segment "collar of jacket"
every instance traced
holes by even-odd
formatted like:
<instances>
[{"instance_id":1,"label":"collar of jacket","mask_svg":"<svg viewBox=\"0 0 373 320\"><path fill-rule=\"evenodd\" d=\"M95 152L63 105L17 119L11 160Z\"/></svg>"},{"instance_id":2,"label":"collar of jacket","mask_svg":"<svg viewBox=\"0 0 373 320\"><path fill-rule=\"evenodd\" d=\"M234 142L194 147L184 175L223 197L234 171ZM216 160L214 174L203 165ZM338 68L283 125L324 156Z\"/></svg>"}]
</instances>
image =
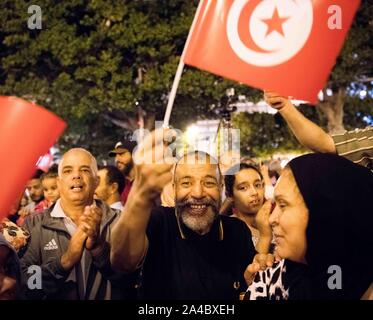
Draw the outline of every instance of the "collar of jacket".
<instances>
[{"instance_id":1,"label":"collar of jacket","mask_svg":"<svg viewBox=\"0 0 373 320\"><path fill-rule=\"evenodd\" d=\"M52 209L53 211L54 206L50 207L45 213L43 217L42 226L43 227L54 230L59 231L65 232L65 233L69 234L67 230L64 222L62 218L52 217L50 216ZM100 227L100 231L102 234L102 232L118 215L118 214L115 210L111 210L109 206L106 205L106 204L99 200L95 200L97 205L103 212L102 219Z\"/></svg>"}]
</instances>

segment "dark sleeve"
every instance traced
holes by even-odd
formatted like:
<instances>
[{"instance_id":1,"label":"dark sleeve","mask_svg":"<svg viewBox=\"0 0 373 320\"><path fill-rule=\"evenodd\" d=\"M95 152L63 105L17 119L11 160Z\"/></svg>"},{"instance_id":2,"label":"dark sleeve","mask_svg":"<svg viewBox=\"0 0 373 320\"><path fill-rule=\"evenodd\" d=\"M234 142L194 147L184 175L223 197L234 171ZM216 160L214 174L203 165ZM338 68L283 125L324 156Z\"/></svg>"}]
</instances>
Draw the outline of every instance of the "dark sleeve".
<instances>
[{"instance_id":1,"label":"dark sleeve","mask_svg":"<svg viewBox=\"0 0 373 320\"><path fill-rule=\"evenodd\" d=\"M41 221L44 213L43 212L41 213L32 213L25 218L24 223L21 227L31 233L31 230L37 225L40 229L41 227Z\"/></svg>"},{"instance_id":2,"label":"dark sleeve","mask_svg":"<svg viewBox=\"0 0 373 320\"><path fill-rule=\"evenodd\" d=\"M163 216L167 210L167 214L173 214L168 212L169 211L168 209L170 208L162 207L158 207L154 209L153 209L150 216L146 232L149 242L159 240L160 230L162 229L163 221Z\"/></svg>"},{"instance_id":3,"label":"dark sleeve","mask_svg":"<svg viewBox=\"0 0 373 320\"><path fill-rule=\"evenodd\" d=\"M239 223L238 226L240 231L236 233L238 237L237 242L241 244L240 249L241 254L240 255L240 260L238 264L240 269L240 274L241 278L242 286L241 292L245 292L247 288L246 282L244 278L244 273L248 265L251 264L257 252L256 251L252 239L252 235L250 230L243 221L237 219Z\"/></svg>"},{"instance_id":4,"label":"dark sleeve","mask_svg":"<svg viewBox=\"0 0 373 320\"><path fill-rule=\"evenodd\" d=\"M111 264L110 257L111 246L110 243L110 230L114 225L116 220L114 220L108 228L109 232L104 236L106 239L104 242L102 250L92 257L92 263L96 269L100 272L103 278L104 279L111 282L112 285L120 288L124 293L128 293L134 290L138 277L140 270L137 270L131 273L127 273L125 274L114 271ZM131 294L127 294L128 297Z\"/></svg>"},{"instance_id":5,"label":"dark sleeve","mask_svg":"<svg viewBox=\"0 0 373 320\"><path fill-rule=\"evenodd\" d=\"M247 251L247 257L246 259L247 265L251 263L257 253L257 252L253 243L252 239L252 235L251 231L246 225L243 221L240 228L244 229L242 231L242 238L246 240L242 243L247 246L243 248L246 253Z\"/></svg>"},{"instance_id":6,"label":"dark sleeve","mask_svg":"<svg viewBox=\"0 0 373 320\"><path fill-rule=\"evenodd\" d=\"M7 218L12 222L16 224L16 223L20 216L19 217L18 213L14 213L16 214L9 215Z\"/></svg>"},{"instance_id":7,"label":"dark sleeve","mask_svg":"<svg viewBox=\"0 0 373 320\"><path fill-rule=\"evenodd\" d=\"M110 244L106 241L105 241L102 249L98 254L94 255L92 255L92 261L93 265L97 268L104 277L107 276L109 277L111 273L110 256Z\"/></svg>"},{"instance_id":8,"label":"dark sleeve","mask_svg":"<svg viewBox=\"0 0 373 320\"><path fill-rule=\"evenodd\" d=\"M41 227L41 217L38 215L29 220L28 230L30 234L30 239L26 250L21 260L21 268L26 284L26 297L33 299L40 299L46 296L55 294L64 283L70 272L65 270L61 264L59 255L45 263L43 263L40 250L41 247L39 234ZM36 284L37 271L31 267L34 266L41 266L41 289L32 289L32 284Z\"/></svg>"},{"instance_id":9,"label":"dark sleeve","mask_svg":"<svg viewBox=\"0 0 373 320\"><path fill-rule=\"evenodd\" d=\"M93 265L97 268L103 277L105 279L111 281L120 281L124 278L129 278L123 276L130 276L127 274L119 273L114 271L112 268L110 260L110 243L106 241L105 240L103 247L103 249L98 253L100 254L93 256L92 254L92 261Z\"/></svg>"},{"instance_id":10,"label":"dark sleeve","mask_svg":"<svg viewBox=\"0 0 373 320\"><path fill-rule=\"evenodd\" d=\"M21 284L21 272L19 259L16 252L9 242L4 238L3 233L2 235L0 231L0 246L4 246L9 249L8 258L5 266L0 266L5 269L7 275L11 277L16 279L18 284Z\"/></svg>"},{"instance_id":11,"label":"dark sleeve","mask_svg":"<svg viewBox=\"0 0 373 320\"><path fill-rule=\"evenodd\" d=\"M108 211L115 214L113 219L101 232L100 237L103 242L103 246L99 252L95 252L95 255L91 252L92 263L96 269L98 269L101 274L106 280L110 280L112 277L116 277L116 273L113 270L111 266L110 255L111 248L110 241L111 229L115 224L119 216L117 211L110 208L104 204L100 204L105 208L102 210Z\"/></svg>"}]
</instances>

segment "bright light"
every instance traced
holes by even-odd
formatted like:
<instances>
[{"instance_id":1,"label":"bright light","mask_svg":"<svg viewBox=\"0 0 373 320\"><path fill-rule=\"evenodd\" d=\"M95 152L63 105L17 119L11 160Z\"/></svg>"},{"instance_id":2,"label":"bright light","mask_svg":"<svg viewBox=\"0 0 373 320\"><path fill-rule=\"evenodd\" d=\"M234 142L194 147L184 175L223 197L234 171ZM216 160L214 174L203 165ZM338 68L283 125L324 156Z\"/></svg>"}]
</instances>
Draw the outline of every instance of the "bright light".
<instances>
[{"instance_id":1,"label":"bright light","mask_svg":"<svg viewBox=\"0 0 373 320\"><path fill-rule=\"evenodd\" d=\"M367 94L367 91L365 90L361 90L359 93L359 94L361 98L365 98Z\"/></svg>"},{"instance_id":2,"label":"bright light","mask_svg":"<svg viewBox=\"0 0 373 320\"><path fill-rule=\"evenodd\" d=\"M199 132L199 128L195 125L192 125L188 127L186 132L186 136L188 143L194 143L197 136L198 136Z\"/></svg>"},{"instance_id":3,"label":"bright light","mask_svg":"<svg viewBox=\"0 0 373 320\"><path fill-rule=\"evenodd\" d=\"M328 88L327 90L326 88L326 92L327 96L332 96L333 95L333 91L332 90Z\"/></svg>"}]
</instances>

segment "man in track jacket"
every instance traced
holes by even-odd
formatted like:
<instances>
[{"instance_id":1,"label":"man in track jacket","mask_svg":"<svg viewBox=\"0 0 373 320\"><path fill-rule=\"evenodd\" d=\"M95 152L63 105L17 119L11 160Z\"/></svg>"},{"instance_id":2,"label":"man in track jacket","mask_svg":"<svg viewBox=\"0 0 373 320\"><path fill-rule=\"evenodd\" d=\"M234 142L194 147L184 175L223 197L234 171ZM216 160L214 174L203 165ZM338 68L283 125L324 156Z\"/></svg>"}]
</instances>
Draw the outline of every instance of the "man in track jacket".
<instances>
[{"instance_id":1,"label":"man in track jacket","mask_svg":"<svg viewBox=\"0 0 373 320\"><path fill-rule=\"evenodd\" d=\"M110 263L110 230L118 215L116 211L111 209L101 201L93 200L94 193L99 181L97 174L97 164L95 159L86 149L74 148L65 153L59 165L58 176L58 185L61 197L54 206L40 214L35 214L27 218L26 227L29 231L31 236L28 247L21 260L22 270L27 280L27 286L26 297L33 299L60 299L73 300L118 299L133 298L135 275L125 276L117 274L112 270Z\"/></svg>"}]
</instances>

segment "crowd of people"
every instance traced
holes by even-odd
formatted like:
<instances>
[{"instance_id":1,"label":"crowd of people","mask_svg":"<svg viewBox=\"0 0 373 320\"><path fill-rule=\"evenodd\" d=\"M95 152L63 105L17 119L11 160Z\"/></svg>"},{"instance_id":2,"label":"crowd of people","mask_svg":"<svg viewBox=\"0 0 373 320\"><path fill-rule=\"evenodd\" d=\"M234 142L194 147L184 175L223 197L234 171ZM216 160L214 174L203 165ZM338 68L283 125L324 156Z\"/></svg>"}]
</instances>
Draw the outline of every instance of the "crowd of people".
<instances>
[{"instance_id":1,"label":"crowd of people","mask_svg":"<svg viewBox=\"0 0 373 320\"><path fill-rule=\"evenodd\" d=\"M132 141L119 141L107 156L115 158L115 166L98 166L95 157L87 150L74 147L65 153L57 166L51 167L48 172L37 171L25 186L25 190L0 226L0 299L116 300L120 299L191 300L225 300L373 299L373 239L371 232L373 225L371 199L373 195L373 127L332 137L302 115L287 98L267 91L265 97L268 103L279 111L300 142L315 152L292 159L280 172L271 172L267 166L244 158L226 170L221 170L218 159L202 151L192 151L173 161L164 161L167 144L164 135L172 135L172 130L160 128L145 137L138 146ZM29 285L39 275L40 285Z\"/></svg>"}]
</instances>

